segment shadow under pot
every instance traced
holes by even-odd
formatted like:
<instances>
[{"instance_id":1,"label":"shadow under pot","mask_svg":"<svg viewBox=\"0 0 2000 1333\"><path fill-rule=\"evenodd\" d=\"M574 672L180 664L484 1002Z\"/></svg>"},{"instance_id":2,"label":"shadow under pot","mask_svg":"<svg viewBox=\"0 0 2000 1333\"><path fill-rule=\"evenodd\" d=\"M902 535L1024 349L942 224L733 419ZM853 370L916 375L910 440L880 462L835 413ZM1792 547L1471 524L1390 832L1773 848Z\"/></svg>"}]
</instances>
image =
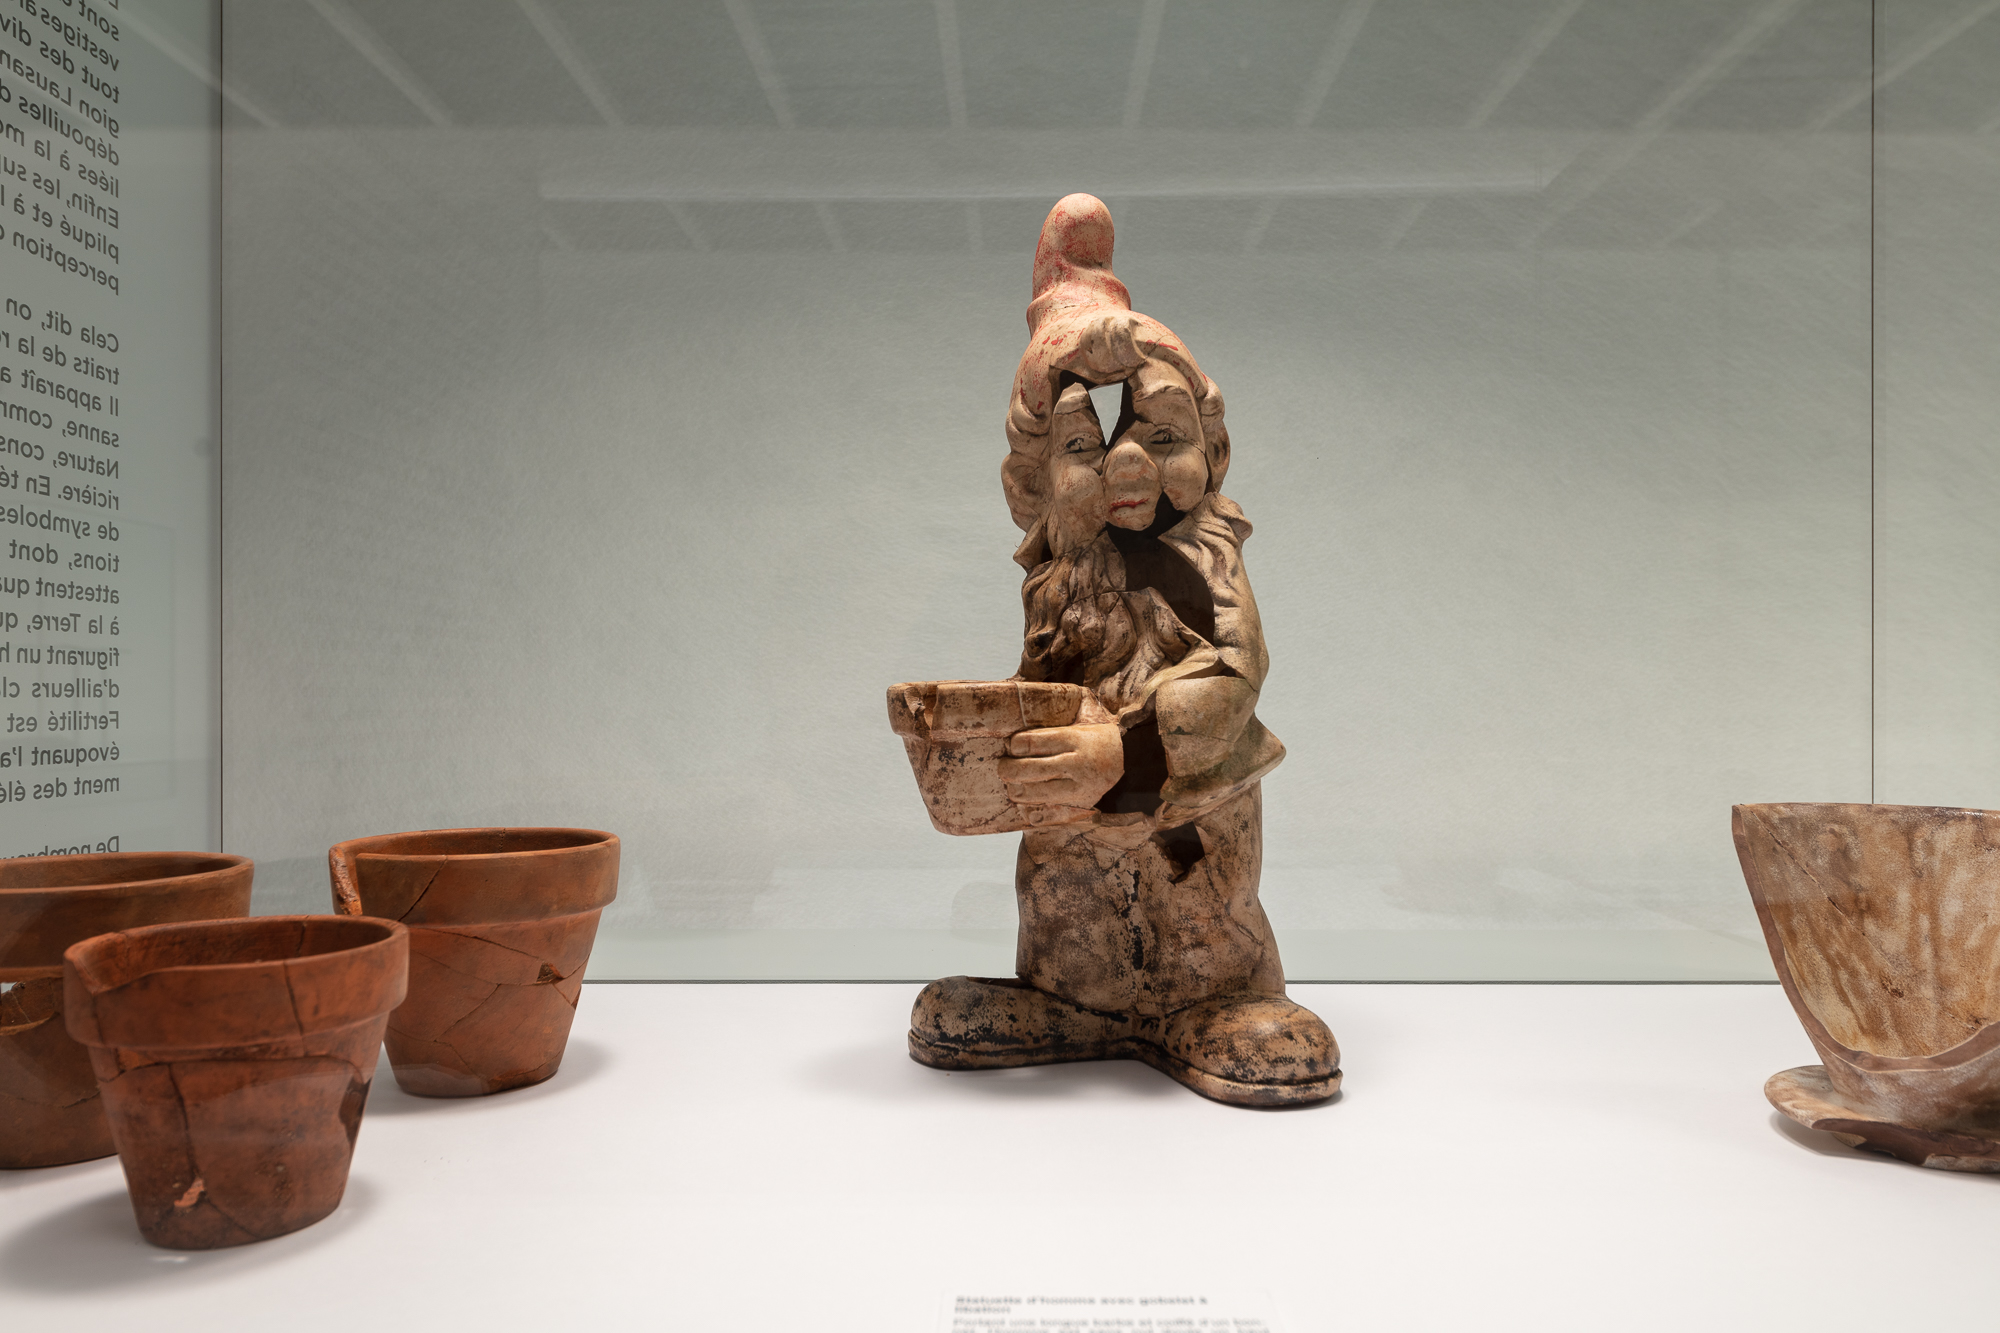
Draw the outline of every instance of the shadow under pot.
<instances>
[{"instance_id":1,"label":"shadow under pot","mask_svg":"<svg viewBox=\"0 0 2000 1333\"><path fill-rule=\"evenodd\" d=\"M130 852L0 860L0 1007L0 1168L33 1168L85 1161L112 1155L115 1150L87 1050L70 1036L63 1019L63 953L70 945L99 934L161 923L239 917L248 912L254 867L248 858L212 854Z\"/></svg>"},{"instance_id":2,"label":"shadow under pot","mask_svg":"<svg viewBox=\"0 0 2000 1333\"><path fill-rule=\"evenodd\" d=\"M72 1035L88 1046L141 1233L151 1243L173 1249L215 1249L269 1239L303 1228L331 1214L341 1200L388 1013L404 997L409 934L395 922L327 916L286 916L159 926L98 936L71 947L65 954L66 1019Z\"/></svg>"},{"instance_id":3,"label":"shadow under pot","mask_svg":"<svg viewBox=\"0 0 2000 1333\"><path fill-rule=\"evenodd\" d=\"M2000 1173L2000 813L1968 809L1851 804L1773 804L1735 806L1732 825L1742 868L1782 985L1823 1063L1782 1071L1766 1082L1766 1096L1784 1115L1858 1146L1937 1169Z\"/></svg>"},{"instance_id":4,"label":"shadow under pot","mask_svg":"<svg viewBox=\"0 0 2000 1333\"><path fill-rule=\"evenodd\" d=\"M433 1097L479 1096L539 1083L553 1076L560 1066L602 909L615 898L620 844L616 836L596 830L556 828L490 828L414 832L355 839L335 845L328 854L336 910L401 921L411 929L409 997L390 1019L385 1043L396 1080L410 1094Z\"/></svg>"}]
</instances>

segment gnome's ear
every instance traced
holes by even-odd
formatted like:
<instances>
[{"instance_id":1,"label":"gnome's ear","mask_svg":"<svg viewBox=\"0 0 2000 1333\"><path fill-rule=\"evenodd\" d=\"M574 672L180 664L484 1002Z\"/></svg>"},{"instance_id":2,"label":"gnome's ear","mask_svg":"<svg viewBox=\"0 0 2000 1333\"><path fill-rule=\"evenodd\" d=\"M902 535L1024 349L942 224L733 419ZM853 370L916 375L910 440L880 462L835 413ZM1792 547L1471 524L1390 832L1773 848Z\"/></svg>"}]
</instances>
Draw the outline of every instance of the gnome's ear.
<instances>
[{"instance_id":1,"label":"gnome's ear","mask_svg":"<svg viewBox=\"0 0 2000 1333\"><path fill-rule=\"evenodd\" d=\"M1046 536L1046 518L1036 521L1013 555L1013 560L1024 569L1031 572L1051 558Z\"/></svg>"},{"instance_id":2,"label":"gnome's ear","mask_svg":"<svg viewBox=\"0 0 2000 1333\"><path fill-rule=\"evenodd\" d=\"M1029 453L1022 449L1011 449L1002 466L1002 482L1010 513L1016 525L1025 531L1035 529L1047 502L1045 478L1041 464L1049 442L1045 436L1023 441L1031 446L1038 442L1042 447L1042 454Z\"/></svg>"},{"instance_id":3,"label":"gnome's ear","mask_svg":"<svg viewBox=\"0 0 2000 1333\"><path fill-rule=\"evenodd\" d=\"M1197 406L1209 465L1209 491L1219 491L1228 468L1231 454L1229 438L1223 415L1224 405L1220 389L1210 377L1202 376L1203 394Z\"/></svg>"}]
</instances>

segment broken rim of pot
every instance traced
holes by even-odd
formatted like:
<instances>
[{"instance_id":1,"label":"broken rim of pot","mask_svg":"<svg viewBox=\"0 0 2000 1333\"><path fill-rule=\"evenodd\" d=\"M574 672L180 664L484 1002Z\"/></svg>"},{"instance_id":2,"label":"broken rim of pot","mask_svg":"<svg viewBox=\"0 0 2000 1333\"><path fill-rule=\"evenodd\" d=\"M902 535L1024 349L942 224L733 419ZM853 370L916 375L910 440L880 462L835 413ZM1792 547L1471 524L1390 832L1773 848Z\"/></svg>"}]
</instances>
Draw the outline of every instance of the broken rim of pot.
<instances>
[{"instance_id":1,"label":"broken rim of pot","mask_svg":"<svg viewBox=\"0 0 2000 1333\"><path fill-rule=\"evenodd\" d=\"M65 1018L72 1036L89 1046L149 1051L252 1047L298 1041L378 1019L403 1001L407 984L408 930L398 923L374 918L302 915L167 924L105 934L71 946L65 953Z\"/></svg>"},{"instance_id":2,"label":"broken rim of pot","mask_svg":"<svg viewBox=\"0 0 2000 1333\"><path fill-rule=\"evenodd\" d=\"M2000 1048L2000 932L2000 813L1963 808L1801 803L1735 806L1732 811L1733 832L1745 878L1782 985L1814 1043L1863 1072L1886 1074L1951 1071Z\"/></svg>"},{"instance_id":3,"label":"broken rim of pot","mask_svg":"<svg viewBox=\"0 0 2000 1333\"><path fill-rule=\"evenodd\" d=\"M574 915L603 908L616 897L620 840L602 830L553 827L495 827L434 830L371 836L344 841L328 850L336 909L346 915L368 914L419 926L473 925Z\"/></svg>"},{"instance_id":4,"label":"broken rim of pot","mask_svg":"<svg viewBox=\"0 0 2000 1333\"><path fill-rule=\"evenodd\" d=\"M61 975L64 951L77 942L101 934L169 922L241 917L248 911L254 868L250 859L241 856L191 852L112 852L0 860L0 983Z\"/></svg>"}]
</instances>

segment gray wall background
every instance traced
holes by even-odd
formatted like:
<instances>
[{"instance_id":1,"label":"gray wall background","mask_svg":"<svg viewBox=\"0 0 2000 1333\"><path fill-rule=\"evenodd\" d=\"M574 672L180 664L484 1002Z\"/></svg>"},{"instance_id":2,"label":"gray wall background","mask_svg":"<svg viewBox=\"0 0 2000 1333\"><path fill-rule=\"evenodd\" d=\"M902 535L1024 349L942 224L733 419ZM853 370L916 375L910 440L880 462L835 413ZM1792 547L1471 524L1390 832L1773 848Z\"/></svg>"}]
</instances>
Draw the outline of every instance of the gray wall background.
<instances>
[{"instance_id":1,"label":"gray wall background","mask_svg":"<svg viewBox=\"0 0 2000 1333\"><path fill-rule=\"evenodd\" d=\"M997 475L1036 228L1057 193L1092 188L1111 202L1134 304L1179 331L1226 393L1236 454L1227 489L1259 526L1246 551L1275 661L1259 712L1291 751L1266 786L1267 902L1295 978L1750 978L1770 975L1726 831L1732 801L1887 799L1998 806L1990 562L1994 142L1974 85L2000 52L2000 22L1953 3L1700 3L1111 4L1061 12L1028 5L233 2L225 5L225 842L259 860L259 910L319 908L327 844L360 833L469 823L583 823L620 832L627 861L593 975L902 977L1011 968L1011 838L952 840L930 831L881 705L892 680L1009 674L1019 653L1018 569ZM1881 33L1872 244L1869 115L1871 20Z\"/></svg>"}]
</instances>

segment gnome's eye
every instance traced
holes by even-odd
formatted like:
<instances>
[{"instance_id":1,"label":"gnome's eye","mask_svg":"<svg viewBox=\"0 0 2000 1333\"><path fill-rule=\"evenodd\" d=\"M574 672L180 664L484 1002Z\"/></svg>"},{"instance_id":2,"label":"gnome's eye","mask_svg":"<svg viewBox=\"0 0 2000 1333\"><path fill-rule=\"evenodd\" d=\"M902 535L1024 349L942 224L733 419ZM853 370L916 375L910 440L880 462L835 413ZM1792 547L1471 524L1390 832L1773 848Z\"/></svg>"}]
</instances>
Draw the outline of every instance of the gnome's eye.
<instances>
[{"instance_id":1,"label":"gnome's eye","mask_svg":"<svg viewBox=\"0 0 2000 1333\"><path fill-rule=\"evenodd\" d=\"M1067 442L1064 447L1064 453L1072 455L1077 455L1096 452L1102 449L1102 442L1092 437L1078 437Z\"/></svg>"}]
</instances>

